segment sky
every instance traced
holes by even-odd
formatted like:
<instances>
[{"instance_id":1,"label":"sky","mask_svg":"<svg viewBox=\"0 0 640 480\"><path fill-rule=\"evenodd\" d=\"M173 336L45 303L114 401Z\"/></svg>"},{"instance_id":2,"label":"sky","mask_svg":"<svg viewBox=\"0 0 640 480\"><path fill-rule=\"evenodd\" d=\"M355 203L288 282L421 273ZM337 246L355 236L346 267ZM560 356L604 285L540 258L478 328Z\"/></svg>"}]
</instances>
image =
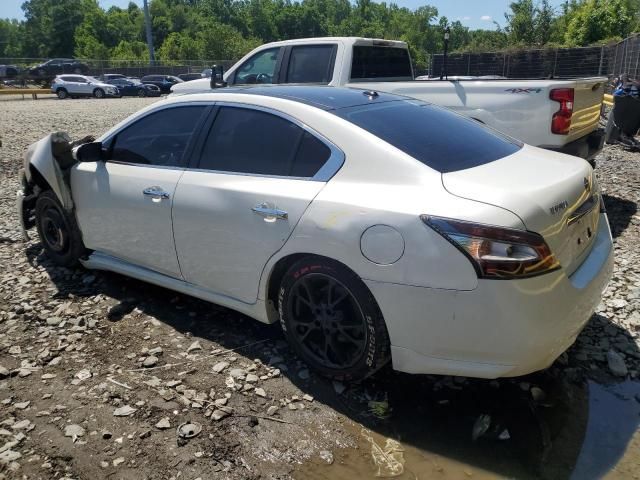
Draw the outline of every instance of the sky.
<instances>
[{"instance_id":1,"label":"sky","mask_svg":"<svg viewBox=\"0 0 640 480\"><path fill-rule=\"evenodd\" d=\"M464 25L472 29L494 29L493 20L497 21L500 25L504 25L504 12L508 10L511 0L387 0L387 3L395 3L402 7L414 9L426 4L432 5L436 7L440 16L445 16L451 21L458 20ZM24 0L0 0L0 18L11 18L24 19L21 7ZM98 0L103 9L112 6L126 7L130 0ZM564 0L551 0L551 4L557 8ZM143 0L132 0L140 6Z\"/></svg>"}]
</instances>

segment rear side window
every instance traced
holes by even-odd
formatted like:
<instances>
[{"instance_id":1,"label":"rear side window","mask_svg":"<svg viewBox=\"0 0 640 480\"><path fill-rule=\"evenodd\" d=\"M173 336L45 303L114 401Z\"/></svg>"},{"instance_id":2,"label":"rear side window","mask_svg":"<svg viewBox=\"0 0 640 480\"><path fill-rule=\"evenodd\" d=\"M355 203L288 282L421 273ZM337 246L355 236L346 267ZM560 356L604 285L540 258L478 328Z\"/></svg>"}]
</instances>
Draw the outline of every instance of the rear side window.
<instances>
[{"instance_id":1,"label":"rear side window","mask_svg":"<svg viewBox=\"0 0 640 480\"><path fill-rule=\"evenodd\" d=\"M285 83L318 83L325 84L330 83L333 71L335 45L308 45L306 46L296 46L291 48L291 52L289 57L287 75Z\"/></svg>"},{"instance_id":2,"label":"rear side window","mask_svg":"<svg viewBox=\"0 0 640 480\"><path fill-rule=\"evenodd\" d=\"M138 164L160 166L183 167L187 164L184 154L190 139L198 124L206 108L205 106L184 106L164 109L150 114L140 119L117 134L111 145L111 160Z\"/></svg>"},{"instance_id":3,"label":"rear side window","mask_svg":"<svg viewBox=\"0 0 640 480\"><path fill-rule=\"evenodd\" d=\"M331 151L329 147L308 132L304 132L297 152L296 157L291 173L292 176L301 177L313 177L331 156Z\"/></svg>"},{"instance_id":4,"label":"rear side window","mask_svg":"<svg viewBox=\"0 0 640 480\"><path fill-rule=\"evenodd\" d=\"M376 46L354 46L351 74L351 80L364 79L391 78L401 78L412 77L411 63L408 50L404 48L400 48Z\"/></svg>"},{"instance_id":5,"label":"rear side window","mask_svg":"<svg viewBox=\"0 0 640 480\"><path fill-rule=\"evenodd\" d=\"M319 140L292 122L276 115L258 110L232 107L221 107L206 141L200 160L199 168L217 171L263 175L302 177L313 177L324 164L331 154L330 150Z\"/></svg>"},{"instance_id":6,"label":"rear side window","mask_svg":"<svg viewBox=\"0 0 640 480\"><path fill-rule=\"evenodd\" d=\"M437 171L445 173L476 167L513 154L521 148L522 144L491 129L474 120L466 118L440 107L415 101L395 101L336 110L336 114L366 130Z\"/></svg>"}]
</instances>

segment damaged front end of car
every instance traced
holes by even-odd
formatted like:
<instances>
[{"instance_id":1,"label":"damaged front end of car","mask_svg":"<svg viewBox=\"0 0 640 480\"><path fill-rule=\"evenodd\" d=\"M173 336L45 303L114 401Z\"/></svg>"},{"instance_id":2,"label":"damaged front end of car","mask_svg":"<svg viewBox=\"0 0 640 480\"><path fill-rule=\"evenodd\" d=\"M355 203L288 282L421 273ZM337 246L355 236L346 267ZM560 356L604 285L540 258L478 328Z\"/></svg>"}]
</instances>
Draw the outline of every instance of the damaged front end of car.
<instances>
[{"instance_id":1,"label":"damaged front end of car","mask_svg":"<svg viewBox=\"0 0 640 480\"><path fill-rule=\"evenodd\" d=\"M35 207L38 196L43 190L52 190L55 194L65 209L71 212L74 207L70 188L69 173L70 169L77 161L74 152L75 147L93 141L95 137L89 136L75 141L65 132L56 132L46 136L28 147L24 161L23 168L19 173L20 188L17 192L16 199L16 206L22 234L25 241L30 239L28 232L35 224Z\"/></svg>"}]
</instances>

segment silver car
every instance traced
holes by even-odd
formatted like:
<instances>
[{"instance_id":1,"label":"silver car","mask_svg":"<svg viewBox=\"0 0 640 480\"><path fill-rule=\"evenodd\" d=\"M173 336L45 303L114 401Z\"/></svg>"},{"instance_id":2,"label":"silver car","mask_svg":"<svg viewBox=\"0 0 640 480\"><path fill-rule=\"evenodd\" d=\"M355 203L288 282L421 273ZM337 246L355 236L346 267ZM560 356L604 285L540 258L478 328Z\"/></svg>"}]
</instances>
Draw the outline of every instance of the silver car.
<instances>
[{"instance_id":1,"label":"silver car","mask_svg":"<svg viewBox=\"0 0 640 480\"><path fill-rule=\"evenodd\" d=\"M61 99L83 97L88 97L92 96L96 98L115 97L121 98L121 95L117 87L100 81L90 76L74 75L59 75L53 81L51 85L51 91Z\"/></svg>"}]
</instances>

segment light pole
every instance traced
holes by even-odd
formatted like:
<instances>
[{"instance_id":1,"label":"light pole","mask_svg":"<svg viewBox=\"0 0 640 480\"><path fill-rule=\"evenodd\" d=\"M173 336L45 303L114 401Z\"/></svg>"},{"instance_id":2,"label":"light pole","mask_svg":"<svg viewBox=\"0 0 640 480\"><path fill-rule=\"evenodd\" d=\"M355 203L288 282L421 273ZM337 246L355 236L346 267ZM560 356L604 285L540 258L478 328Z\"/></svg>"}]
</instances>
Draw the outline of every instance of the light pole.
<instances>
[{"instance_id":1,"label":"light pole","mask_svg":"<svg viewBox=\"0 0 640 480\"><path fill-rule=\"evenodd\" d=\"M447 72L447 61L448 47L450 35L450 29L448 25L444 31L444 51L442 71L441 70L440 80L443 80L444 77L448 79Z\"/></svg>"},{"instance_id":2,"label":"light pole","mask_svg":"<svg viewBox=\"0 0 640 480\"><path fill-rule=\"evenodd\" d=\"M149 52L150 65L154 65L155 61L155 57L152 36L151 26L151 22L147 0L143 0L143 5L145 22L146 36L147 43Z\"/></svg>"}]
</instances>

